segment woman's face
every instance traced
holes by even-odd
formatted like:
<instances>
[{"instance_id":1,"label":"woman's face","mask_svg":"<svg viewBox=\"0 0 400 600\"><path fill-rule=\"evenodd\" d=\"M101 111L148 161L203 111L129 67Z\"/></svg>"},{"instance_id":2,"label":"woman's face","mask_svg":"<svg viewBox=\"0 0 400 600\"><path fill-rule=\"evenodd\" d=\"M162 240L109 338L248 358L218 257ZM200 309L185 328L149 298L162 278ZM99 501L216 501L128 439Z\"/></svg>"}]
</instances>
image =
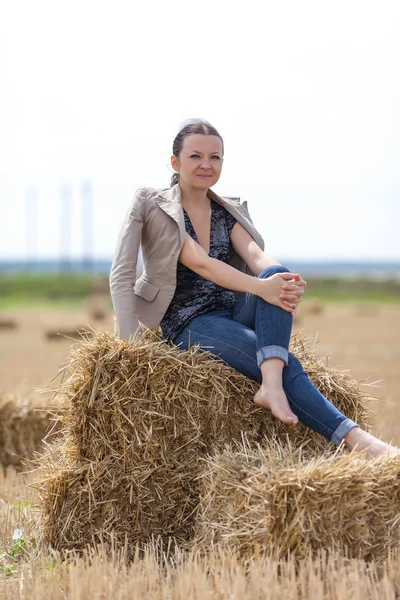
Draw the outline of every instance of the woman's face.
<instances>
[{"instance_id":1,"label":"woman's face","mask_svg":"<svg viewBox=\"0 0 400 600\"><path fill-rule=\"evenodd\" d=\"M220 138L214 135L192 134L184 139L182 150L179 157L171 156L171 164L174 170L179 172L180 181L192 187L203 189L207 189L217 182L221 174L223 158L222 155L222 142Z\"/></svg>"}]
</instances>

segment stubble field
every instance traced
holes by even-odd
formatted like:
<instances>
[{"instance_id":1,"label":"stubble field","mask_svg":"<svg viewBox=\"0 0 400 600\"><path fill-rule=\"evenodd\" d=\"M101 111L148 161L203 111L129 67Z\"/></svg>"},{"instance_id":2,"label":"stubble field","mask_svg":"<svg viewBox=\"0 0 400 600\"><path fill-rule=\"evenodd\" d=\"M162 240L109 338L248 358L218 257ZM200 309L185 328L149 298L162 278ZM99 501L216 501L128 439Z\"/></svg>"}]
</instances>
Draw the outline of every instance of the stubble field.
<instances>
[{"instance_id":1,"label":"stubble field","mask_svg":"<svg viewBox=\"0 0 400 600\"><path fill-rule=\"evenodd\" d=\"M296 564L292 559L280 564L254 557L254 562L245 564L228 555L203 557L195 553L184 558L177 556L175 565L160 566L151 555L137 560L128 570L117 556L113 563L105 559L100 550L93 555L63 563L51 551L35 548L35 514L30 503L34 490L25 486L34 480L35 474L18 474L10 467L4 475L0 475L0 511L1 595L6 598L82 598L89 595L94 598L256 598L274 598L279 594L287 598L396 598L400 592L400 560L396 555L380 566L333 555ZM337 303L321 304L303 301L293 329L316 339L318 352L321 356L329 355L329 365L348 370L362 385L370 385L369 392L378 398L372 405L377 415L373 433L400 446L400 412L398 398L400 379L400 306L387 304ZM16 327L0 329L0 392L13 395L17 403L29 402L44 407L51 396L52 380L67 357L74 340L63 338L48 340L47 331L70 330L89 326L113 333L114 325L112 312L102 321L93 321L83 305L70 309L28 308L3 310L1 318L16 322Z\"/></svg>"}]
</instances>

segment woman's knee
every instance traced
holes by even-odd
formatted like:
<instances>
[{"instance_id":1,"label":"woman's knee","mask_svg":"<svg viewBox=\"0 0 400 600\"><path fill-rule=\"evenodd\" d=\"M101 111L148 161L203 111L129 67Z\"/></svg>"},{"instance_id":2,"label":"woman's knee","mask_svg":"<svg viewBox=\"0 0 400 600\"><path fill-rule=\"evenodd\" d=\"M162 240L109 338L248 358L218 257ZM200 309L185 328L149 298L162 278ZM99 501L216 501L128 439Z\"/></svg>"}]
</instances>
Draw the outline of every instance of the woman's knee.
<instances>
[{"instance_id":1,"label":"woman's knee","mask_svg":"<svg viewBox=\"0 0 400 600\"><path fill-rule=\"evenodd\" d=\"M257 276L260 278L267 278L277 273L289 272L291 271L287 268L281 265L273 265L263 269L263 271Z\"/></svg>"}]
</instances>

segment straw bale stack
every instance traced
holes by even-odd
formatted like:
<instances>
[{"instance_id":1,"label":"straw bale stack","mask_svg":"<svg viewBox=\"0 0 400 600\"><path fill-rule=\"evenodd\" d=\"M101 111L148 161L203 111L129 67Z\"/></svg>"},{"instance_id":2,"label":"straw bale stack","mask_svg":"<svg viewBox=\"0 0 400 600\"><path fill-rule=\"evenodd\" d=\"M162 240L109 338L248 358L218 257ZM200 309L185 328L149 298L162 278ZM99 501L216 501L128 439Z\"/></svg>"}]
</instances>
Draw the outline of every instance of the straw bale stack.
<instances>
[{"instance_id":1,"label":"straw bale stack","mask_svg":"<svg viewBox=\"0 0 400 600\"><path fill-rule=\"evenodd\" d=\"M31 458L35 452L39 450L42 445L43 439L49 431L55 432L59 429L60 423L55 421L50 412L46 410L41 410L29 405L19 405L13 398L0 395L0 463L4 469L8 466L12 465L18 469L22 468L24 459Z\"/></svg>"},{"instance_id":2,"label":"straw bale stack","mask_svg":"<svg viewBox=\"0 0 400 600\"><path fill-rule=\"evenodd\" d=\"M147 330L145 339L130 343L116 339L105 332L94 332L93 336L73 346L55 397L60 404L65 435L64 444L53 448L43 463L45 477L38 485L41 499L43 534L46 541L58 550L81 549L89 544L112 539L114 544L126 545L133 556L136 544L143 545L156 535L167 543L172 538L183 546L190 544L194 534L199 498L198 475L202 458L246 437L250 444L265 443L274 435L283 446L306 447L315 455L323 451L333 452L335 448L321 436L300 425L289 428L274 418L271 413L253 404L253 396L259 384L247 378L210 354L193 348L186 352L164 342L153 332ZM329 369L325 361L317 357L311 341L304 340L299 335L293 338L292 348L321 390L350 417L367 427L369 420L368 395L362 393L349 374Z\"/></svg>"},{"instance_id":3,"label":"straw bale stack","mask_svg":"<svg viewBox=\"0 0 400 600\"><path fill-rule=\"evenodd\" d=\"M302 302L299 310L301 315L319 315L323 313L325 309L324 303L320 299L314 298L316 299L309 299Z\"/></svg>"},{"instance_id":4,"label":"straw bale stack","mask_svg":"<svg viewBox=\"0 0 400 600\"><path fill-rule=\"evenodd\" d=\"M309 450L304 453L299 449L291 452L275 442L269 451L244 444L239 448L230 448L206 461L201 478L201 497L198 518L197 542L200 546L228 548L245 557L250 557L256 552L282 558L289 552L300 558L324 548L345 552L348 557L380 560L387 557L388 550L398 548L400 543L400 457L380 457L372 461L354 457L354 453L338 455L326 454L311 458Z\"/></svg>"}]
</instances>

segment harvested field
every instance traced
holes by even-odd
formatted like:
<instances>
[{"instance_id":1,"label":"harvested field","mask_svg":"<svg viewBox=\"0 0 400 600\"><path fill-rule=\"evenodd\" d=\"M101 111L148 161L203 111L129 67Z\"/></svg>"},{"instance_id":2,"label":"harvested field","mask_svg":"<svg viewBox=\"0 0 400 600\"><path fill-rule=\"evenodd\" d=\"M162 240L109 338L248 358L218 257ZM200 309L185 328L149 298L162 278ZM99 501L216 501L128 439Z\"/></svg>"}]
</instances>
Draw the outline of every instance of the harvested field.
<instances>
[{"instance_id":1,"label":"harvested field","mask_svg":"<svg viewBox=\"0 0 400 600\"><path fill-rule=\"evenodd\" d=\"M82 308L64 309L35 308L3 311L3 316L17 321L19 326L17 331L7 330L0 330L0 381L1 391L27 399L32 403L42 407L51 396L52 380L68 355L70 348L75 342L68 337L57 335L57 341L47 340L46 331L59 332L66 329L69 333L90 327L98 328L96 321L89 316L82 301ZM112 313L108 313L107 318L100 328L113 334L114 326ZM48 389L47 393L38 390Z\"/></svg>"},{"instance_id":2,"label":"harvested field","mask_svg":"<svg viewBox=\"0 0 400 600\"><path fill-rule=\"evenodd\" d=\"M10 465L4 478L0 468L0 570L9 575L0 582L2 596L6 598L52 599L77 598L85 596L132 598L202 598L226 598L246 598L329 599L352 600L356 598L392 600L400 594L400 557L394 549L388 559L368 560L347 559L340 551L300 560L290 556L279 561L263 554L257 545L249 559L236 556L226 547L204 554L204 548L195 545L189 554L183 552L174 560L170 561L172 549L164 549L169 558L167 566L160 564L160 548L153 552L152 545L127 568L123 553L107 559L102 548L62 564L56 552L36 548L31 540L38 539L38 516L30 503L37 500L36 489L24 487L38 479L38 474L21 475ZM303 314L301 305L298 315L302 319L295 327L295 332L301 328L304 335L318 337L316 349L319 356L330 355L329 366L350 371L357 381L376 382L372 387L362 385L361 389L380 399L368 403L375 413L373 431L400 444L400 413L397 401L400 379L398 367L400 356L400 307L379 304L378 312L348 304L325 305L322 314ZM68 357L73 341L63 338L56 344L46 340L43 331L61 326L70 329L81 323L113 333L114 327L111 313L99 326L83 307L79 309L61 311L42 309L4 311L2 316L18 321L18 330L0 330L0 379L3 392L22 397L31 404L42 407L52 395L52 379ZM13 541L12 535L22 531L23 543Z\"/></svg>"},{"instance_id":3,"label":"harvested field","mask_svg":"<svg viewBox=\"0 0 400 600\"><path fill-rule=\"evenodd\" d=\"M59 555L33 557L30 564L22 563L17 576L10 576L2 586L3 599L8 600L76 600L87 598L130 600L215 600L275 600L280 597L289 600L396 600L400 586L400 558L394 555L385 565L368 564L361 560L349 559L338 553L324 553L319 557L297 562L290 558L280 561L255 555L250 561L245 562L238 557L226 552L214 552L205 555L196 549L189 553L179 552L175 555L167 549L164 555L159 547L151 548L141 557L137 557L128 567L123 554L115 554L110 560L101 548L82 557L71 556L68 562L60 563Z\"/></svg>"}]
</instances>

